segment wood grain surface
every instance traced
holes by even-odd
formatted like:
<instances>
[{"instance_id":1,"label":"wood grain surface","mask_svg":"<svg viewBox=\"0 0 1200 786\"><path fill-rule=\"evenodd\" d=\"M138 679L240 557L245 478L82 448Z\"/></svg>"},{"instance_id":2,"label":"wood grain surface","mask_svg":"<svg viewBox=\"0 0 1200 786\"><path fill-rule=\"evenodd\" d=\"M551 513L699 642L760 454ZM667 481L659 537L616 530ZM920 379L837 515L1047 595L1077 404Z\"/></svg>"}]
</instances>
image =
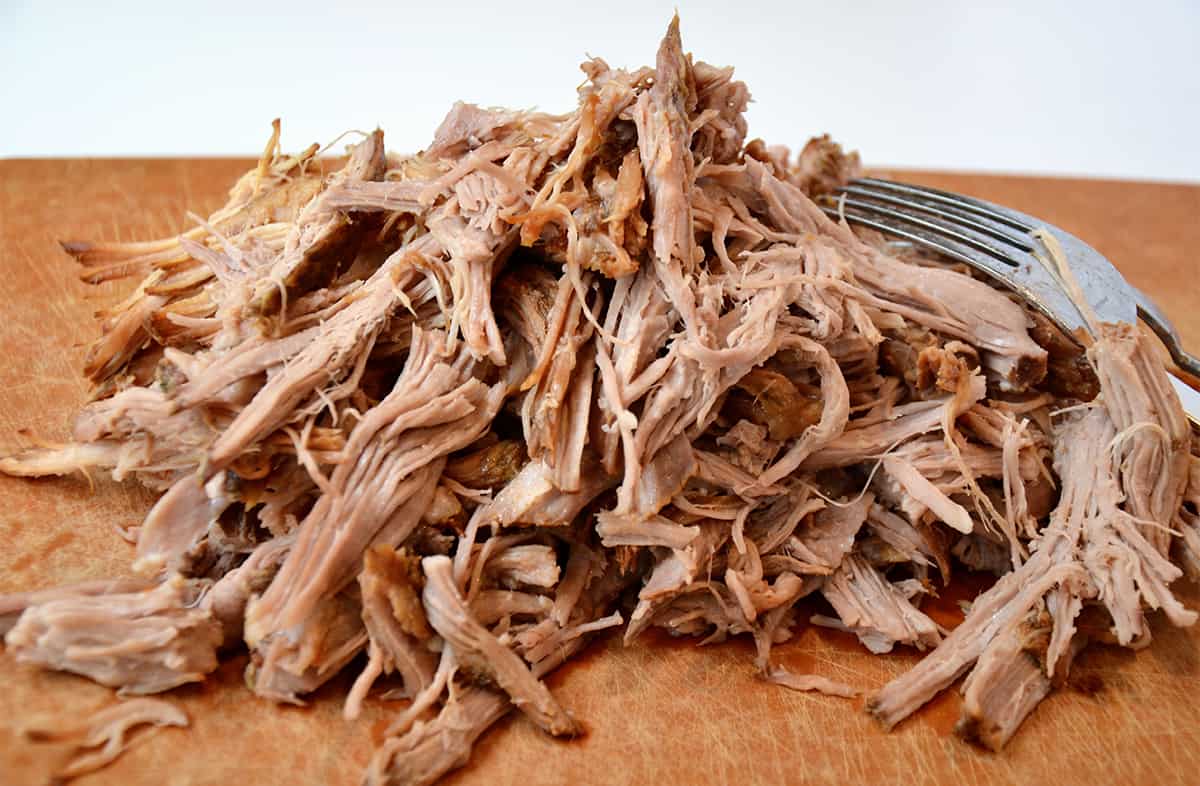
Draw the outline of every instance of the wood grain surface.
<instances>
[{"instance_id":1,"label":"wood grain surface","mask_svg":"<svg viewBox=\"0 0 1200 786\"><path fill-rule=\"evenodd\" d=\"M703 649L652 635L627 648L608 638L549 680L558 697L587 725L587 736L572 742L553 741L520 717L508 717L483 739L469 765L446 780L453 784L699 783L1194 784L1200 776L1200 632L1175 630L1155 618L1153 645L1137 653L1102 646L1086 651L1077 662L1073 684L1042 703L1003 754L985 754L951 736L959 696L951 690L891 734L884 733L851 701L788 692L755 679L750 646L737 642ZM91 313L114 302L127 285L83 286L57 239L145 240L177 232L186 225L185 210L208 214L247 161L211 160L0 161L0 453L31 444L32 436L60 440L88 391L79 371L87 343L98 334ZM206 683L167 694L193 719L191 729L151 731L110 768L79 780L78 784L356 784L381 729L398 707L371 700L358 722L342 722L339 703L349 682L343 678L319 692L308 708L279 707L254 698L242 685L243 656L228 662ZM1192 348L1200 347L1200 186L913 173L908 178L988 198L1047 219L1091 242L1166 309ZM33 482L0 477L0 593L123 574L133 553L115 529L138 522L153 499L136 486L76 477ZM17 665L7 653L0 656L0 785L41 784L61 761L64 748L24 741L22 729L57 718L76 717L114 701L110 691L80 678ZM845 635L811 628L774 652L792 670L817 672L869 690L915 663L913 651L873 657ZM950 599L939 602L939 620L951 625L959 618ZM1180 591L1190 606L1200 608L1200 594L1188 586Z\"/></svg>"}]
</instances>

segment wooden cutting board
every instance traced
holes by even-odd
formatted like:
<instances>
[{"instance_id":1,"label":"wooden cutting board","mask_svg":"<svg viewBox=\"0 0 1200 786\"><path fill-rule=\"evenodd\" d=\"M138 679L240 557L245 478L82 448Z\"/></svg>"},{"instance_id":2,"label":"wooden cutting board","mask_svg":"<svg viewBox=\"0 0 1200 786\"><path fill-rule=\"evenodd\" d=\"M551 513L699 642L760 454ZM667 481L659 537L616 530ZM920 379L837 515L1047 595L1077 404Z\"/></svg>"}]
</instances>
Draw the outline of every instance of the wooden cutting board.
<instances>
[{"instance_id":1,"label":"wooden cutting board","mask_svg":"<svg viewBox=\"0 0 1200 786\"><path fill-rule=\"evenodd\" d=\"M558 697L588 726L585 738L570 742L552 741L519 716L503 720L478 746L470 764L446 780L454 784L667 783L922 783L1189 784L1200 778L1200 632L1175 630L1155 618L1153 645L1140 653L1097 646L1079 657L1071 685L1043 702L1003 754L979 752L950 735L960 699L952 690L890 734L883 733L853 701L788 692L755 679L750 646L743 642L700 648L651 635L628 648L608 639L549 679ZM0 161L0 453L31 444L31 435L59 440L88 392L79 372L86 345L98 332L91 313L115 302L127 285L83 286L56 239L146 240L178 232L188 209L206 216L248 162L210 159L134 161ZM107 770L77 781L85 784L356 784L380 731L398 706L369 701L363 717L350 724L339 717L346 678L321 690L307 708L279 707L256 699L241 685L245 656L230 660L204 684L174 691L167 697L189 713L193 727L152 732ZM1200 347L1200 186L922 173L905 175L916 181L978 195L1047 219L1093 243L1166 309L1192 348ZM133 552L115 528L138 523L153 499L138 487L76 477L32 482L0 477L0 593L123 574ZM113 701L111 692L81 678L17 665L7 653L0 656L0 784L41 784L61 759L63 748L25 742L21 732L30 725L77 717ZM796 671L822 674L864 688L876 688L917 661L912 651L871 657L849 636L810 628L774 652L778 661ZM938 604L940 622L951 625L959 618L948 598ZM1189 587L1181 593L1192 608L1200 607L1200 593Z\"/></svg>"}]
</instances>

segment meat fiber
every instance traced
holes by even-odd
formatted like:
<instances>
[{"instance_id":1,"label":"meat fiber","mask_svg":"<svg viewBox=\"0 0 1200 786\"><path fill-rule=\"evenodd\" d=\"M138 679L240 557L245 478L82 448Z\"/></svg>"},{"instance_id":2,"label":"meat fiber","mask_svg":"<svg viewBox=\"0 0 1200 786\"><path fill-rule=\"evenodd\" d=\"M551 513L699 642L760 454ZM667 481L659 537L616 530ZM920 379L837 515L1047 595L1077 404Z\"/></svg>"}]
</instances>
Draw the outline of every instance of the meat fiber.
<instances>
[{"instance_id":1,"label":"meat fiber","mask_svg":"<svg viewBox=\"0 0 1200 786\"><path fill-rule=\"evenodd\" d=\"M55 782L64 781L102 769L121 755L131 745L126 736L139 726L167 727L186 727L190 724L187 715L172 704L159 699L139 698L123 701L93 713L81 723L65 727L29 728L24 734L34 742L70 742L74 746L69 761L54 774Z\"/></svg>"},{"instance_id":2,"label":"meat fiber","mask_svg":"<svg viewBox=\"0 0 1200 786\"><path fill-rule=\"evenodd\" d=\"M1040 673L1051 679L1065 669L1074 650L1075 620L1084 603L1101 603L1111 617L1116 640L1123 645L1145 645L1149 635L1143 608L1162 608L1174 625L1194 625L1197 613L1184 608L1168 588L1183 572L1159 555L1138 524L1157 521L1132 516L1130 508L1145 510L1145 498L1135 498L1129 487L1144 480L1139 467L1121 461L1115 422L1131 410L1148 413L1143 428L1160 440L1169 432L1159 421L1171 422L1178 411L1177 401L1156 413L1147 406L1159 384L1166 385L1164 369L1147 367L1150 383L1120 386L1101 379L1102 404L1072 417L1057 436L1055 463L1064 485L1060 501L1040 539L1034 555L975 601L966 620L934 652L910 672L893 681L868 701L869 710L887 726L894 725L974 665L967 692L978 697L969 705L961 727L989 747L1000 747L1049 688L1011 664L1014 638L1030 613L1048 613L1052 627L1039 657ZM1126 359L1140 360L1152 352L1145 340L1124 326L1102 326L1102 337L1091 350L1099 368ZM1173 490L1187 484L1190 444L1162 441L1157 449L1165 464L1159 487ZM1014 706L980 696L996 679L1028 683L1022 704ZM1185 460L1172 459L1181 451Z\"/></svg>"},{"instance_id":3,"label":"meat fiber","mask_svg":"<svg viewBox=\"0 0 1200 786\"><path fill-rule=\"evenodd\" d=\"M362 599L363 619L369 638L368 663L347 698L346 715L349 720L357 717L362 700L377 677L396 672L401 675L403 695L416 696L432 683L436 666L436 656L425 644L434 635L425 617L419 594L422 578L417 557L380 544L365 552L363 569L358 578Z\"/></svg>"},{"instance_id":4,"label":"meat fiber","mask_svg":"<svg viewBox=\"0 0 1200 786\"><path fill-rule=\"evenodd\" d=\"M904 593L891 583L860 556L850 556L842 564L823 584L822 593L834 608L843 626L854 632L863 644L874 653L890 652L896 642L909 644L921 650L936 647L941 639L937 626L929 617L913 606Z\"/></svg>"},{"instance_id":5,"label":"meat fiber","mask_svg":"<svg viewBox=\"0 0 1200 786\"><path fill-rule=\"evenodd\" d=\"M280 152L278 122L258 164L235 183L224 206L176 237L139 243L64 243L90 283L140 276L130 295L99 314L101 333L83 367L97 387L74 421L69 442L39 442L0 461L0 472L27 477L106 470L161 494L136 530L135 577L0 596L0 631L16 660L77 673L130 694L162 691L205 678L225 655L248 650L247 686L269 701L301 703L353 663L357 672L342 708L350 721L379 697L410 700L392 717L364 775L368 785L430 783L467 761L478 738L514 707L551 736L578 736L582 728L541 679L596 637L623 625L627 645L651 627L712 642L749 635L761 678L787 688L853 698L865 688L781 668L770 653L812 623L851 632L872 653L913 647L924 659L866 699L867 710L889 729L965 675L959 736L998 750L1062 680L1091 635L1136 649L1150 643L1150 610L1183 627L1197 620L1171 590L1186 569L1200 576L1200 446L1152 348L1131 325L1093 325L1087 351L1009 294L956 265L829 218L815 202L860 174L860 159L823 135L798 153L747 137L748 86L684 51L678 18L671 21L651 67L626 70L589 58L573 111L559 115L454 104L423 152L388 155L380 130L361 137L340 160ZM128 703L69 733L93 748L66 776L109 762L132 724L184 722L169 706ZM921 606L969 569L997 576L953 631L940 627Z\"/></svg>"},{"instance_id":6,"label":"meat fiber","mask_svg":"<svg viewBox=\"0 0 1200 786\"><path fill-rule=\"evenodd\" d=\"M117 594L134 593L154 587L154 582L135 578L109 580L97 580L78 584L4 595L0 597L0 634L7 634L28 608L36 607L55 600L64 600L92 596L107 596Z\"/></svg>"},{"instance_id":7,"label":"meat fiber","mask_svg":"<svg viewBox=\"0 0 1200 786\"><path fill-rule=\"evenodd\" d=\"M478 679L493 682L506 692L515 704L543 729L556 736L569 736L579 733L579 725L555 700L543 683L534 677L518 655L504 645L474 619L453 582L449 558L435 556L427 558L422 565L427 581L423 596L423 602L430 616L430 624L445 640L461 666Z\"/></svg>"},{"instance_id":8,"label":"meat fiber","mask_svg":"<svg viewBox=\"0 0 1200 786\"><path fill-rule=\"evenodd\" d=\"M221 625L209 612L195 606L202 588L177 576L153 588L135 592L95 594L89 586L84 591L48 597L27 607L5 637L5 645L18 661L80 674L129 694L159 693L186 683L200 681L217 666L217 649L224 640Z\"/></svg>"},{"instance_id":9,"label":"meat fiber","mask_svg":"<svg viewBox=\"0 0 1200 786\"><path fill-rule=\"evenodd\" d=\"M500 692L472 686L462 691L448 702L436 719L420 723L406 735L387 739L371 758L364 780L366 786L382 786L386 784L432 784L449 771L466 763L476 740L494 723L506 714L511 706L508 698Z\"/></svg>"}]
</instances>

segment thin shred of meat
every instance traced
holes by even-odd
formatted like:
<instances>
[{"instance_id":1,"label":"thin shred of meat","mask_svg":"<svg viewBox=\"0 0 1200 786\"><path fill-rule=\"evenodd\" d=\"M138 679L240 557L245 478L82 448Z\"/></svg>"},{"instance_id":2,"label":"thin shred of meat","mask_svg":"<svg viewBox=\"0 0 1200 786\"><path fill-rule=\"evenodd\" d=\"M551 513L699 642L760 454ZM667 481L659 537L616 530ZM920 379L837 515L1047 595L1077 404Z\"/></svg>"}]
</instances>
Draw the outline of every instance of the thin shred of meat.
<instances>
[{"instance_id":1,"label":"thin shred of meat","mask_svg":"<svg viewBox=\"0 0 1200 786\"><path fill-rule=\"evenodd\" d=\"M58 587L0 595L0 637L10 631L25 610L54 600L93 596L102 596L140 592L154 586L152 581L137 578L97 579L96 580Z\"/></svg>"},{"instance_id":2,"label":"thin shred of meat","mask_svg":"<svg viewBox=\"0 0 1200 786\"><path fill-rule=\"evenodd\" d=\"M767 674L766 679L771 682L792 690L803 692L816 692L829 696L853 699L860 695L861 691L843 683L816 674L795 674L781 667L775 667Z\"/></svg>"},{"instance_id":3,"label":"thin shred of meat","mask_svg":"<svg viewBox=\"0 0 1200 786\"><path fill-rule=\"evenodd\" d=\"M471 686L462 689L444 705L436 718L430 721L420 721L404 735L387 738L372 755L364 779L366 786L382 786L394 784L409 784L423 786L434 783L448 772L464 765L468 760L475 741L493 724L506 714L512 705L503 693L480 687Z\"/></svg>"},{"instance_id":4,"label":"thin shred of meat","mask_svg":"<svg viewBox=\"0 0 1200 786\"><path fill-rule=\"evenodd\" d=\"M433 682L436 665L436 656L424 643L433 636L419 599L420 581L419 558L379 543L364 554L364 567L358 578L362 601L362 615L369 639L367 665L347 697L344 713L348 720L357 717L361 709L361 702L376 678L396 672L401 675L403 696L415 697Z\"/></svg>"},{"instance_id":5,"label":"thin shred of meat","mask_svg":"<svg viewBox=\"0 0 1200 786\"><path fill-rule=\"evenodd\" d=\"M164 727L187 727L189 723L188 715L174 705L160 699L137 698L125 700L95 712L82 721L61 726L38 727L32 726L25 729L25 736L34 742L70 742L73 746L69 761L54 774L56 781L64 781L100 770L114 761L133 744L127 737L133 730L141 726Z\"/></svg>"},{"instance_id":6,"label":"thin shred of meat","mask_svg":"<svg viewBox=\"0 0 1200 786\"><path fill-rule=\"evenodd\" d=\"M473 617L453 580L450 561L447 557L435 556L424 558L422 565L426 578L423 600L431 625L454 651L458 662L480 678L494 683L507 693L516 705L544 730L556 736L570 736L579 733L579 725L556 701L542 682L535 677L517 654L502 644Z\"/></svg>"}]
</instances>

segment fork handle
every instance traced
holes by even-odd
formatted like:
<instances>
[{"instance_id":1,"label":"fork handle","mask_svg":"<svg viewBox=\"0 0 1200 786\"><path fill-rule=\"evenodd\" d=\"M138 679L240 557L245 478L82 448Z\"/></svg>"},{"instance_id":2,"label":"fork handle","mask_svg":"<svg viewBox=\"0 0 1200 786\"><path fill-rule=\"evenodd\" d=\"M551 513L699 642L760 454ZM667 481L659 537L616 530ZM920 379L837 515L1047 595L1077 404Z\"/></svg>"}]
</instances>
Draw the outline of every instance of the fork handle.
<instances>
[{"instance_id":1,"label":"fork handle","mask_svg":"<svg viewBox=\"0 0 1200 786\"><path fill-rule=\"evenodd\" d=\"M1181 338L1171 322L1157 305L1144 293L1134 288L1137 299L1138 315L1160 339L1176 365L1194 380L1200 380L1200 359L1192 355L1184 349Z\"/></svg>"},{"instance_id":2,"label":"fork handle","mask_svg":"<svg viewBox=\"0 0 1200 786\"><path fill-rule=\"evenodd\" d=\"M1171 372L1169 378L1193 427L1200 429L1200 394L1179 377Z\"/></svg>"},{"instance_id":3,"label":"fork handle","mask_svg":"<svg viewBox=\"0 0 1200 786\"><path fill-rule=\"evenodd\" d=\"M1170 343L1164 342L1176 365L1194 379L1200 380L1200 359L1192 355L1185 350L1177 343Z\"/></svg>"},{"instance_id":4,"label":"fork handle","mask_svg":"<svg viewBox=\"0 0 1200 786\"><path fill-rule=\"evenodd\" d=\"M1173 355L1173 359L1178 366L1194 378L1200 379L1200 360L1184 351L1181 350Z\"/></svg>"},{"instance_id":5,"label":"fork handle","mask_svg":"<svg viewBox=\"0 0 1200 786\"><path fill-rule=\"evenodd\" d=\"M1139 317L1158 337L1170 355L1177 368L1173 369L1168 368L1169 377L1194 428L1200 430L1200 391L1200 360L1184 349L1181 338L1171 322L1155 302L1139 289L1133 288Z\"/></svg>"}]
</instances>

